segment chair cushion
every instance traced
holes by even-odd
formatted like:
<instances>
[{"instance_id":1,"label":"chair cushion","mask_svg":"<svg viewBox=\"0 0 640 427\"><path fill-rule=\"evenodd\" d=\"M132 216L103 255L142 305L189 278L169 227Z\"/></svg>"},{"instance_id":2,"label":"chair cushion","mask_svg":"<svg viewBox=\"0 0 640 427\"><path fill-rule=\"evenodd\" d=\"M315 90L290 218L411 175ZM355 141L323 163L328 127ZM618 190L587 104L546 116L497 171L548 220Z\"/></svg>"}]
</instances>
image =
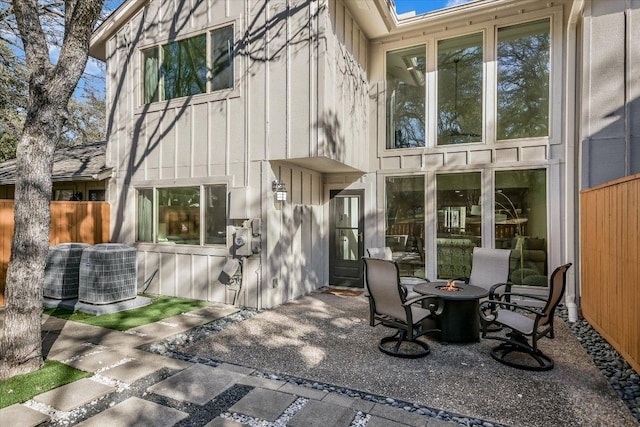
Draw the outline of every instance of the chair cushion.
<instances>
[{"instance_id":1,"label":"chair cushion","mask_svg":"<svg viewBox=\"0 0 640 427\"><path fill-rule=\"evenodd\" d=\"M414 325L418 323L428 317L431 313L429 310L425 309L414 304L414 305L411 306L413 323Z\"/></svg>"},{"instance_id":2,"label":"chair cushion","mask_svg":"<svg viewBox=\"0 0 640 427\"><path fill-rule=\"evenodd\" d=\"M501 309L497 311L496 321L525 335L531 335L533 332L534 320L517 312L505 309Z\"/></svg>"}]
</instances>

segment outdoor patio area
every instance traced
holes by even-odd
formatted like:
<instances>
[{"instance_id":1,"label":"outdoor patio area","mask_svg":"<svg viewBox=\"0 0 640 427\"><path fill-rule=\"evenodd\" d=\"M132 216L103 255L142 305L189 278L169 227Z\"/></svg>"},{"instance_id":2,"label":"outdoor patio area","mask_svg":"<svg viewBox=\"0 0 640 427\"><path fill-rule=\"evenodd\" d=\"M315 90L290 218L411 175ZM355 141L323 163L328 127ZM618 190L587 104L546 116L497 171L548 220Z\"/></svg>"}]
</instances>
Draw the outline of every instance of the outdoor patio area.
<instances>
[{"instance_id":1,"label":"outdoor patio area","mask_svg":"<svg viewBox=\"0 0 640 427\"><path fill-rule=\"evenodd\" d=\"M372 328L368 324L368 302L364 296L341 296L318 292L262 313L180 349L178 353L201 360L221 361L252 368L281 378L289 376L359 392L362 398L367 395L382 396L406 403L413 408L422 407L495 423L514 426L604 425L631 426L638 424L629 409L617 395L565 323L558 318L555 340L541 340L541 349L555 360L555 368L547 372L531 372L518 370L499 364L490 357L490 349L498 342L486 340L471 344L444 344L430 339L432 353L423 359L400 359L387 356L378 351L377 342L391 331L383 327Z\"/></svg>"}]
</instances>

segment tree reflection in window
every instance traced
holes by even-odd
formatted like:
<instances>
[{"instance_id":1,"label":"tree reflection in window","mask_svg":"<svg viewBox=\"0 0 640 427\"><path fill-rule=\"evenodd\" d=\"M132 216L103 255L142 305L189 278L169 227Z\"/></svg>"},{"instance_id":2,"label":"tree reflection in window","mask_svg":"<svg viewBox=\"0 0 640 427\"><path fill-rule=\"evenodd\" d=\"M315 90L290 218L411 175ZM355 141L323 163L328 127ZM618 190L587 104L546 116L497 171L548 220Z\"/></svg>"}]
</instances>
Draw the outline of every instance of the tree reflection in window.
<instances>
[{"instance_id":1,"label":"tree reflection in window","mask_svg":"<svg viewBox=\"0 0 640 427\"><path fill-rule=\"evenodd\" d=\"M203 35L173 42L163 46L163 59L161 68L163 77L165 99L170 99L187 96L190 96L206 92L206 36Z\"/></svg>"},{"instance_id":2,"label":"tree reflection in window","mask_svg":"<svg viewBox=\"0 0 640 427\"><path fill-rule=\"evenodd\" d=\"M482 142L483 60L483 52L482 48L483 38L481 33L451 39L438 41L438 145L444 145L477 142Z\"/></svg>"},{"instance_id":3,"label":"tree reflection in window","mask_svg":"<svg viewBox=\"0 0 640 427\"><path fill-rule=\"evenodd\" d=\"M425 45L415 47L389 52L387 54L387 127L388 131L387 140L387 148L402 148L425 147L425 74L426 68Z\"/></svg>"},{"instance_id":4,"label":"tree reflection in window","mask_svg":"<svg viewBox=\"0 0 640 427\"><path fill-rule=\"evenodd\" d=\"M550 19L537 21L498 29L497 60L497 140L520 138L548 136L549 108L550 44Z\"/></svg>"},{"instance_id":5,"label":"tree reflection in window","mask_svg":"<svg viewBox=\"0 0 640 427\"><path fill-rule=\"evenodd\" d=\"M142 50L142 100L145 104L153 102L206 93L207 90L214 91L234 87L234 73L233 69L234 51L234 26L227 26L211 31L210 36L210 44L208 48L208 34L201 35ZM207 88L208 69L210 73L211 85ZM207 49L211 49L211 57L207 63Z\"/></svg>"}]
</instances>

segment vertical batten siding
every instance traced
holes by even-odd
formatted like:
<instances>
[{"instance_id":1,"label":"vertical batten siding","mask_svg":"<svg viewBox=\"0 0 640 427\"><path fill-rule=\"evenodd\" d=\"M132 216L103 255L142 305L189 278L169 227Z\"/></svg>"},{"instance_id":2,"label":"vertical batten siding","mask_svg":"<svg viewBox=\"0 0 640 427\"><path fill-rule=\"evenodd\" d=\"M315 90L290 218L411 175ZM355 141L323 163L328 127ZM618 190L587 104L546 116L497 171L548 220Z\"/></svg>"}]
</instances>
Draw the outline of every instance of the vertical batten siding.
<instances>
[{"instance_id":1,"label":"vertical batten siding","mask_svg":"<svg viewBox=\"0 0 640 427\"><path fill-rule=\"evenodd\" d=\"M369 87L366 74L367 64L359 61L360 57L366 58L366 44L361 47L360 30L344 4L338 0L328 0L321 14L327 18L318 20L324 27L319 32L324 39L325 50L320 50L318 80L319 92L318 115L318 155L326 157L361 170L366 170L368 163L364 154L369 151L368 122L369 111L368 94ZM353 45L357 43L358 49ZM353 54L358 50L358 55Z\"/></svg>"},{"instance_id":2,"label":"vertical batten siding","mask_svg":"<svg viewBox=\"0 0 640 427\"><path fill-rule=\"evenodd\" d=\"M583 52L582 59L582 88L583 110L580 140L582 156L582 188L587 188L625 176L640 173L640 81L637 77L640 73L640 49L637 41L640 34L640 5L637 1L625 2L614 2L602 0L595 0L586 3L584 21L582 28Z\"/></svg>"},{"instance_id":3,"label":"vertical batten siding","mask_svg":"<svg viewBox=\"0 0 640 427\"><path fill-rule=\"evenodd\" d=\"M114 214L111 226L117 242L135 243L136 211L136 187L196 185L200 177L210 182L218 178L229 183L230 187L250 187L250 217L263 219L263 252L245 263L245 283L237 304L255 307L276 305L322 285L324 254L319 253L324 231L321 224L320 197L322 186L319 173L288 167L284 174L290 189L296 188L296 203L276 212L270 191L273 174L267 171L265 159L305 158L317 150L318 74L318 3L299 0L260 1L172 1L150 2L106 44L109 55L108 107L114 112L109 134L110 165L115 167L111 196ZM140 105L143 66L140 49L201 33L233 22L241 48L234 64L235 88L226 94L219 92ZM235 294L216 281L229 252L228 247L198 247L139 243L140 280L144 281L159 270L147 290L152 293L231 302ZM283 254L292 266L284 272L278 270L283 260L278 254ZM271 275L266 271L273 271L281 287L269 286ZM272 229L268 211L280 216ZM267 235L275 242L273 254L267 249ZM314 254L301 255L310 249Z\"/></svg>"}]
</instances>

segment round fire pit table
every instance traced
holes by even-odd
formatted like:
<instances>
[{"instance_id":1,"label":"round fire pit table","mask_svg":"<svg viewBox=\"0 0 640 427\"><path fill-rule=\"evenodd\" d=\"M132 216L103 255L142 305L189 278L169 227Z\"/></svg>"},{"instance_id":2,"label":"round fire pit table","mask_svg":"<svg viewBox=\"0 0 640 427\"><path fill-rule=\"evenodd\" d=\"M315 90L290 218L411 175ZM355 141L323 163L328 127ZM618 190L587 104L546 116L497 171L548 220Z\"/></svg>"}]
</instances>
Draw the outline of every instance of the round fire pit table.
<instances>
[{"instance_id":1,"label":"round fire pit table","mask_svg":"<svg viewBox=\"0 0 640 427\"><path fill-rule=\"evenodd\" d=\"M441 331L441 340L448 342L479 342L480 330L479 305L479 299L488 296L488 290L483 288L459 282L455 282L455 289L451 290L446 289L447 285L447 281L435 281L414 286L414 291L424 295L433 295L442 299L444 304L442 313L437 320L437 326Z\"/></svg>"}]
</instances>

